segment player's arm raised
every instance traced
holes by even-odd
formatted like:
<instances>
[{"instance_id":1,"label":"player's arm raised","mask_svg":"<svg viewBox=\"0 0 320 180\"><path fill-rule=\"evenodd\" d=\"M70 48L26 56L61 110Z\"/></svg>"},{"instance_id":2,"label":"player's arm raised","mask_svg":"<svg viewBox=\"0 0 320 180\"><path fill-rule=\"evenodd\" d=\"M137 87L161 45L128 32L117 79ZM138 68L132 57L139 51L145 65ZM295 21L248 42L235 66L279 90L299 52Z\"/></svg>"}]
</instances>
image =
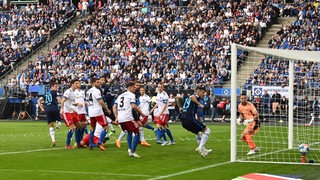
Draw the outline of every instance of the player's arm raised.
<instances>
[{"instance_id":1,"label":"player's arm raised","mask_svg":"<svg viewBox=\"0 0 320 180\"><path fill-rule=\"evenodd\" d=\"M40 97L37 102L38 105L42 112L44 112L44 108L42 104L42 103L44 100L44 98L42 97Z\"/></svg>"}]
</instances>

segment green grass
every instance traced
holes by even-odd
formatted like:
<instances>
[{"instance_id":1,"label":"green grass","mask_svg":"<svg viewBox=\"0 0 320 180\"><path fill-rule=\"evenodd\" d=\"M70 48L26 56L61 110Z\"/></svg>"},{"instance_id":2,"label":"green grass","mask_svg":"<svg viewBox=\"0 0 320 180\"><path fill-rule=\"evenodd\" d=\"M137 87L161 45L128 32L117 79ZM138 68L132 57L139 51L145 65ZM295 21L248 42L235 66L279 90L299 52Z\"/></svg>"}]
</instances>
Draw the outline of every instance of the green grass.
<instances>
[{"instance_id":1,"label":"green grass","mask_svg":"<svg viewBox=\"0 0 320 180\"><path fill-rule=\"evenodd\" d=\"M148 142L152 144L152 147L138 147L137 153L143 157L139 158L128 158L126 145L123 141L121 150L115 147L114 142L120 131L117 127L117 132L106 145L107 151L103 152L98 149L90 151L87 149L76 149L68 150L63 148L65 143L66 129L65 127L60 131L56 133L57 139L57 147L52 149L46 122L10 122L4 121L0 123L0 179L81 179L147 179L155 177L164 176L199 168L203 168L189 173L181 173L180 175L172 176L169 179L194 179L198 177L205 179L231 179L249 173L255 172L275 174L288 174L297 175L305 179L315 179L320 178L319 166L293 165L270 164L254 163L229 163L218 165L221 163L228 162L230 158L230 127L227 125L209 125L212 133L206 146L213 149L213 153L208 155L207 159L203 159L195 152L196 144L194 135L186 131L178 124L170 126L177 143L176 145L162 147L156 144L153 132L149 130L145 130L146 137L150 139ZM40 150L36 152L28 152L28 150ZM19 153L17 154L8 154L11 152Z\"/></svg>"}]
</instances>

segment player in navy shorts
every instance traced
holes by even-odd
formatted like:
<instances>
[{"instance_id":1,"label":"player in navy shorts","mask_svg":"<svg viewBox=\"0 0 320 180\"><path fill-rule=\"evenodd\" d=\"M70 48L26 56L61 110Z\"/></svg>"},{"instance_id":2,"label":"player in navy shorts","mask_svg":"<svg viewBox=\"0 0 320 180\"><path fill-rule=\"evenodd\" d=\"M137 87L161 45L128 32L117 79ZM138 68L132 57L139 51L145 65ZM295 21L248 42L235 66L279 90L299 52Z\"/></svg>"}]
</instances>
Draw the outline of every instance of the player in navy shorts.
<instances>
[{"instance_id":1,"label":"player in navy shorts","mask_svg":"<svg viewBox=\"0 0 320 180\"><path fill-rule=\"evenodd\" d=\"M198 87L197 88L196 95L192 95L186 98L182 108L183 108L181 113L180 115L180 119L182 123L182 126L187 130L195 134L196 134L197 142L199 145L196 149L197 152L204 158L212 151L211 149L207 150L205 147L205 145L209 136L211 132L209 128L205 126L202 122L198 120L197 113L198 106L202 108L204 108L204 106L198 101L203 98L205 91L205 87L201 86L200 86Z\"/></svg>"},{"instance_id":2,"label":"player in navy shorts","mask_svg":"<svg viewBox=\"0 0 320 180\"><path fill-rule=\"evenodd\" d=\"M52 146L54 146L56 145L55 136L54 126L54 122L58 121L60 122L61 121L61 117L59 111L58 103L60 100L59 96L58 98L57 89L58 87L56 83L55 82L51 82L53 83L50 83L50 91L45 94L44 97L40 97L38 100L38 105L43 112L45 111L46 115L47 122L49 126L49 132L52 142ZM46 106L45 110L42 104L42 103L44 101L46 105Z\"/></svg>"}]
</instances>

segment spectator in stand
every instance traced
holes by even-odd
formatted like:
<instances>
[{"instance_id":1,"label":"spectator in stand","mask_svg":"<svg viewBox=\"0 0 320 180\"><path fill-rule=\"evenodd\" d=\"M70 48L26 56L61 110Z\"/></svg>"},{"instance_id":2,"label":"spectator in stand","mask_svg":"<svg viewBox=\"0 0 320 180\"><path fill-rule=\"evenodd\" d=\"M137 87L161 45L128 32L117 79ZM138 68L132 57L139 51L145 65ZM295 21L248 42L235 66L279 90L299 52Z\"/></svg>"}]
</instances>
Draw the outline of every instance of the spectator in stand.
<instances>
[{"instance_id":1,"label":"spectator in stand","mask_svg":"<svg viewBox=\"0 0 320 180\"><path fill-rule=\"evenodd\" d=\"M0 21L0 35L1 33L0 42L0 52L1 50L0 60L5 64L11 64L6 68L6 72L11 69L24 58L38 47L49 39L51 35L55 34L58 30L64 27L68 21L74 17L75 13L75 9L71 6L66 3L64 5L62 1L55 1L54 4L52 2L47 5L40 3L33 5L28 4L20 9L15 5L8 6L4 5L2 8L1 16Z\"/></svg>"},{"instance_id":2,"label":"spectator in stand","mask_svg":"<svg viewBox=\"0 0 320 180\"><path fill-rule=\"evenodd\" d=\"M226 101L224 97L218 104L217 106L217 110L220 117L222 117L221 120L222 123L226 122L225 119L225 111L227 102Z\"/></svg>"},{"instance_id":3,"label":"spectator in stand","mask_svg":"<svg viewBox=\"0 0 320 180\"><path fill-rule=\"evenodd\" d=\"M288 101L286 97L284 96L282 96L282 98L280 102L280 114L284 113L283 112L283 110L286 115L288 111Z\"/></svg>"},{"instance_id":4,"label":"spectator in stand","mask_svg":"<svg viewBox=\"0 0 320 180\"><path fill-rule=\"evenodd\" d=\"M92 17L85 18L74 30L73 34L69 35L63 40L43 59L49 62L49 66L40 63L40 69L47 69L53 79L58 79L57 74L53 75L53 71L62 71L63 79L73 78L77 74L84 74L85 78L93 76L99 77L105 75L114 83L122 84L131 80L140 80L146 85L152 82L156 83L162 81L168 84L178 84L186 89L194 88L197 83L219 84L229 79L231 71L230 66L230 42L254 46L261 37L261 29L258 22L262 21L269 26L276 17L276 13L271 4L264 4L259 1L250 3L242 2L226 3L222 6L220 1L214 2L200 3L196 1L190 1L188 7L180 7L169 2L160 3L156 1L143 3L139 1L106 3L92 13ZM243 60L243 52L239 51L239 61ZM122 88L116 85L117 88Z\"/></svg>"},{"instance_id":5,"label":"spectator in stand","mask_svg":"<svg viewBox=\"0 0 320 180\"><path fill-rule=\"evenodd\" d=\"M271 99L270 96L267 91L264 91L264 95L263 93L262 98L261 102L262 100L262 105L263 113L269 114L270 112Z\"/></svg>"},{"instance_id":6,"label":"spectator in stand","mask_svg":"<svg viewBox=\"0 0 320 180\"><path fill-rule=\"evenodd\" d=\"M209 97L207 92L206 91L203 98L204 106L203 110L204 118L205 119L207 118L205 117L210 117L211 115L211 102L210 95Z\"/></svg>"},{"instance_id":7,"label":"spectator in stand","mask_svg":"<svg viewBox=\"0 0 320 180\"><path fill-rule=\"evenodd\" d=\"M0 75L1 77L4 73L5 75L6 68L4 64L3 65L3 61L0 61Z\"/></svg>"},{"instance_id":8,"label":"spectator in stand","mask_svg":"<svg viewBox=\"0 0 320 180\"><path fill-rule=\"evenodd\" d=\"M281 96L278 92L278 90L275 90L275 92L272 96L271 98L272 106L272 111L273 115L275 115L277 111L277 109L280 109Z\"/></svg>"},{"instance_id":9,"label":"spectator in stand","mask_svg":"<svg viewBox=\"0 0 320 180\"><path fill-rule=\"evenodd\" d=\"M256 108L259 112L262 110L262 100L261 96L258 96L255 100L254 98L254 103L253 103Z\"/></svg>"},{"instance_id":10,"label":"spectator in stand","mask_svg":"<svg viewBox=\"0 0 320 180\"><path fill-rule=\"evenodd\" d=\"M226 101L225 112L224 117L222 118L225 122L226 115L228 117L230 117L231 113L231 102L228 98Z\"/></svg>"},{"instance_id":11,"label":"spectator in stand","mask_svg":"<svg viewBox=\"0 0 320 180\"><path fill-rule=\"evenodd\" d=\"M82 12L81 14L84 19L86 17L88 12L89 4L87 0L82 0L81 6Z\"/></svg>"},{"instance_id":12,"label":"spectator in stand","mask_svg":"<svg viewBox=\"0 0 320 180\"><path fill-rule=\"evenodd\" d=\"M175 110L176 106L176 102L175 98L173 94L170 94L168 101L168 102L169 118L171 122L174 121L176 121L176 112Z\"/></svg>"}]
</instances>

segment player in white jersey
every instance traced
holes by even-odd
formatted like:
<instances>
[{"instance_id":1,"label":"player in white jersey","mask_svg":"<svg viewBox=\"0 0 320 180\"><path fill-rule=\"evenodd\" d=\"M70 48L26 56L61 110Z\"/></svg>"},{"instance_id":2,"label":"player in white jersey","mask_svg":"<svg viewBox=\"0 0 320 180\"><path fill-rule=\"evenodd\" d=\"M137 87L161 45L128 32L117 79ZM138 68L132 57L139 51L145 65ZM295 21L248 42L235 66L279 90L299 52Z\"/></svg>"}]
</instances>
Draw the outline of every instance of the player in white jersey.
<instances>
[{"instance_id":1,"label":"player in white jersey","mask_svg":"<svg viewBox=\"0 0 320 180\"><path fill-rule=\"evenodd\" d=\"M160 143L161 141L161 137L165 138L164 139L164 143L163 141L162 146L167 145L175 144L172 134L169 128L168 127L169 112L168 107L168 101L169 97L167 93L164 90L164 85L163 83L159 83L158 86L158 91L156 100L156 104L150 112L150 113L155 110L154 109L158 108L159 112L156 121L155 119L157 126L158 129L157 134L157 143ZM171 142L167 142L165 134L166 132L169 137Z\"/></svg>"},{"instance_id":2,"label":"player in white jersey","mask_svg":"<svg viewBox=\"0 0 320 180\"><path fill-rule=\"evenodd\" d=\"M85 92L79 88L74 91L75 97L75 104L77 104L78 105L74 107L74 109L78 115L77 117L79 122L81 123L82 127L82 129L76 129L75 132L76 137L79 137L76 139L76 143L78 147L88 147L86 146L81 146L80 141L82 140L84 133L84 132L86 129L87 121L86 117L87 111L86 113L85 98Z\"/></svg>"},{"instance_id":3,"label":"player in white jersey","mask_svg":"<svg viewBox=\"0 0 320 180\"><path fill-rule=\"evenodd\" d=\"M104 129L101 132L99 141L98 142L98 146L102 151L106 150L102 143L103 140L107 133L108 127L108 122L106 117L102 109L103 108L108 112L106 113L111 114L111 112L105 104L102 99L101 95L101 91L99 90L100 86L100 80L96 78L92 78L92 88L89 89L86 94L86 99L88 106L88 114L90 118L91 129L90 134L90 150L91 148L92 150L93 146L94 133L97 121Z\"/></svg>"},{"instance_id":4,"label":"player in white jersey","mask_svg":"<svg viewBox=\"0 0 320 180\"><path fill-rule=\"evenodd\" d=\"M140 139L139 129L139 125L138 124L134 119L132 110L133 110L139 113L140 115L145 116L145 114L140 110L136 104L135 94L133 93L135 90L135 83L133 82L128 82L126 86L127 87L127 91L119 95L113 107L113 111L116 118L116 123L119 123L122 130L128 132L127 139L129 156L134 157L141 157L135 152ZM133 140L133 132L135 136Z\"/></svg>"},{"instance_id":5,"label":"player in white jersey","mask_svg":"<svg viewBox=\"0 0 320 180\"><path fill-rule=\"evenodd\" d=\"M143 117L144 116L140 116L141 122L143 127L144 127L153 131L157 130L156 129L147 123L148 118L150 114L149 115L151 99L146 93L146 89L144 87L140 87L140 92L141 96L139 98L139 106L140 110L146 115ZM141 145L144 146L152 146L146 142L144 136L144 132L142 127L140 127L140 135Z\"/></svg>"},{"instance_id":6,"label":"player in white jersey","mask_svg":"<svg viewBox=\"0 0 320 180\"><path fill-rule=\"evenodd\" d=\"M71 83L71 87L64 92L63 97L61 101L61 108L60 112L67 127L69 127L69 130L67 134L66 146L64 146L68 149L72 149L72 146L70 146L71 139L74 132L76 128L80 129L81 131L82 127L82 126L77 117L77 114L74 107L81 106L81 104L75 102L75 96L74 91L79 88L80 88L80 84L79 80L75 79L70 82ZM77 135L76 137L76 141L78 139Z\"/></svg>"}]
</instances>

